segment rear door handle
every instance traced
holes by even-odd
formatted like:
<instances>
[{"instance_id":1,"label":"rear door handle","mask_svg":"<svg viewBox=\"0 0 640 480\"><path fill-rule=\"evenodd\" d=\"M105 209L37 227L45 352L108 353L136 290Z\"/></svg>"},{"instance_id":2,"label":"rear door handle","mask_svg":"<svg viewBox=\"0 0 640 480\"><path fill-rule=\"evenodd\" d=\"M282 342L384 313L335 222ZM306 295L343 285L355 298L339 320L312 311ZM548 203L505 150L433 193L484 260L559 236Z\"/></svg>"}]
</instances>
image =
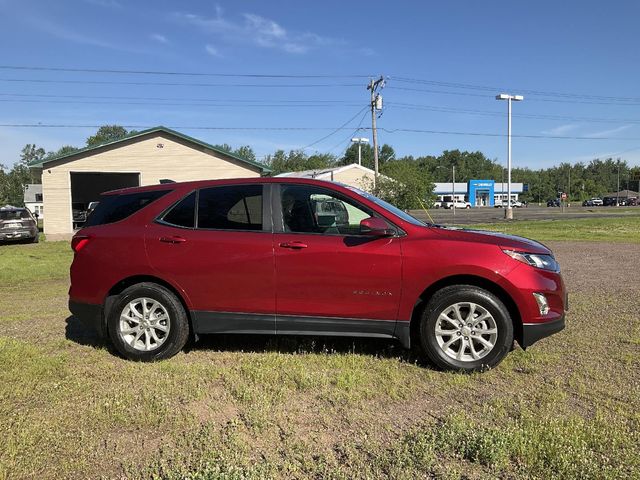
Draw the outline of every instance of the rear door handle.
<instances>
[{"instance_id":1,"label":"rear door handle","mask_svg":"<svg viewBox=\"0 0 640 480\"><path fill-rule=\"evenodd\" d=\"M182 237L177 236L174 236L170 237L160 237L159 241L165 243L175 244L182 243L186 242L186 239Z\"/></svg>"},{"instance_id":2,"label":"rear door handle","mask_svg":"<svg viewBox=\"0 0 640 480\"><path fill-rule=\"evenodd\" d=\"M280 247L285 248L296 249L300 249L307 248L307 244L304 243L299 241L294 241L292 242L284 242L279 244Z\"/></svg>"}]
</instances>

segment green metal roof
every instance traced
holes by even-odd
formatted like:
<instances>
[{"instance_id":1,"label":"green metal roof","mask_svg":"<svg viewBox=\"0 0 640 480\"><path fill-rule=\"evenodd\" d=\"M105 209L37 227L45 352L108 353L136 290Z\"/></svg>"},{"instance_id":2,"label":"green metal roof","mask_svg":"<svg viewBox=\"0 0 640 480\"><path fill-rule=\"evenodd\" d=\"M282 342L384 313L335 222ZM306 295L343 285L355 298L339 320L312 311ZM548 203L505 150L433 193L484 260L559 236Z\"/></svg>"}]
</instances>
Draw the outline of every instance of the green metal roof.
<instances>
[{"instance_id":1,"label":"green metal roof","mask_svg":"<svg viewBox=\"0 0 640 480\"><path fill-rule=\"evenodd\" d=\"M186 141L214 151L232 158L238 161L260 169L262 173L268 173L272 170L265 165L260 163L248 160L233 153L219 148L197 139L163 126L159 126L130 134L120 139L85 148L66 154L41 160L35 160L27 165L32 168L43 168L46 163L68 159L70 160L74 157L106 146L115 145L121 142L153 133L162 132L179 138Z\"/></svg>"}]
</instances>

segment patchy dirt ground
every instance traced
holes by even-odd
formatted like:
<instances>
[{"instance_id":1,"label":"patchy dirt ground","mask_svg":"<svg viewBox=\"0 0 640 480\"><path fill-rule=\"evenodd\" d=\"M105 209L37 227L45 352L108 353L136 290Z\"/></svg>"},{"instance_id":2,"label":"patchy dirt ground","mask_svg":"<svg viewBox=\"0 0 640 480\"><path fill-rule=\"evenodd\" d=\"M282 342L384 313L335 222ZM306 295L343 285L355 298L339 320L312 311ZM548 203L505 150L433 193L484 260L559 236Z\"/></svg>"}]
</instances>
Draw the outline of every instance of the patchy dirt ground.
<instances>
[{"instance_id":1,"label":"patchy dirt ground","mask_svg":"<svg viewBox=\"0 0 640 480\"><path fill-rule=\"evenodd\" d=\"M66 273L63 262L48 269L47 277L4 284L0 311L0 478L184 478L394 478L639 478L640 470L638 451L640 424L640 295L640 245L584 242L548 242L561 264L571 300L566 331L542 341L527 351L515 350L497 369L482 374L466 375L438 372L388 341L310 338L210 337L169 361L153 364L128 363L110 353L66 311Z\"/></svg>"}]
</instances>

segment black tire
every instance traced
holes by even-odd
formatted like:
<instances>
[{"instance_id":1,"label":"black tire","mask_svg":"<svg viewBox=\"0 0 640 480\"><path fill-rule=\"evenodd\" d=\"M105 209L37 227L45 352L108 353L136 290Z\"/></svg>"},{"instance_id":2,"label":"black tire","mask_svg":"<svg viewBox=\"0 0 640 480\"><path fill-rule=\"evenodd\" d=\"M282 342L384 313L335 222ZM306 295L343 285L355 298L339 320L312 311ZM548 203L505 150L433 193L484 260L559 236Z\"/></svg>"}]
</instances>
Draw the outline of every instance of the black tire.
<instances>
[{"instance_id":1,"label":"black tire","mask_svg":"<svg viewBox=\"0 0 640 480\"><path fill-rule=\"evenodd\" d=\"M130 360L150 362L170 358L182 350L188 340L189 332L189 324L186 312L179 299L170 291L161 285L146 282L130 286L122 292L113 303L110 309L107 324L108 335L117 351L124 357ZM169 330L161 345L151 351L143 351L136 349L122 338L120 332L120 316L127 305L131 302L141 298L147 298L159 302L166 311L170 319Z\"/></svg>"},{"instance_id":2,"label":"black tire","mask_svg":"<svg viewBox=\"0 0 640 480\"><path fill-rule=\"evenodd\" d=\"M39 241L39 234L36 234L33 238L29 240L29 243L38 243Z\"/></svg>"},{"instance_id":3,"label":"black tire","mask_svg":"<svg viewBox=\"0 0 640 480\"><path fill-rule=\"evenodd\" d=\"M419 333L420 346L424 354L438 367L442 369L467 372L482 371L492 368L498 365L510 350L513 344L514 334L513 324L507 309L500 299L488 291L472 285L454 285L442 289L436 292L427 303L421 315ZM497 331L497 338L492 349L484 356L477 360L462 361L448 356L438 343L435 332L440 314L453 304L471 302L478 305L490 313L494 320Z\"/></svg>"}]
</instances>

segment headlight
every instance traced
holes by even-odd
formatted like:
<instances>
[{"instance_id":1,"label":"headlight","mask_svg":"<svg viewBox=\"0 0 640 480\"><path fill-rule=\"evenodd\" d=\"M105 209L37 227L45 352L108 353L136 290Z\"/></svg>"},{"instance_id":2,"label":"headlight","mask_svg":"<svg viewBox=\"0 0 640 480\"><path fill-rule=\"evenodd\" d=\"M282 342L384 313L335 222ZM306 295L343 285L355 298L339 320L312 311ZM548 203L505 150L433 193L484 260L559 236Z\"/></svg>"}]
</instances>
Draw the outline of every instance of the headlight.
<instances>
[{"instance_id":1,"label":"headlight","mask_svg":"<svg viewBox=\"0 0 640 480\"><path fill-rule=\"evenodd\" d=\"M503 250L503 252L514 259L537 268L557 272L561 271L559 265L552 255L537 254L527 253L510 250Z\"/></svg>"}]
</instances>

